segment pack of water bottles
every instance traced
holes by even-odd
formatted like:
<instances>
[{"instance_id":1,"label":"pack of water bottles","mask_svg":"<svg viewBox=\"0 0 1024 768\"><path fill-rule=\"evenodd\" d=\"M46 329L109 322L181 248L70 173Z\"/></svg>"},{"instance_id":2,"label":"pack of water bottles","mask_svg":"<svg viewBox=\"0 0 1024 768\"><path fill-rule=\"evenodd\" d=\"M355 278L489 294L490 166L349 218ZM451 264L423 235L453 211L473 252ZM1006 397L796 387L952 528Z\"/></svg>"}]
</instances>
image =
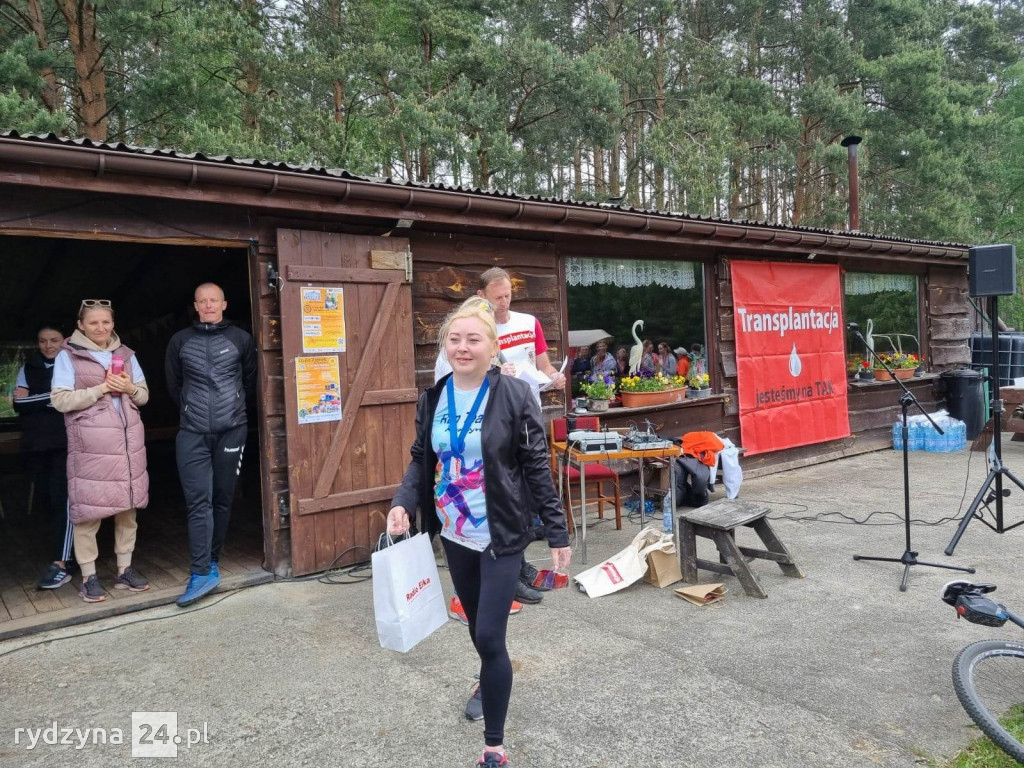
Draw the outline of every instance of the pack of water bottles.
<instances>
[{"instance_id":1,"label":"pack of water bottles","mask_svg":"<svg viewBox=\"0 0 1024 768\"><path fill-rule=\"evenodd\" d=\"M950 416L944 409L930 415L943 431L940 435L924 415L908 416L908 451L947 452L959 450L967 446L966 424ZM902 421L897 421L892 428L894 450L903 451Z\"/></svg>"}]
</instances>

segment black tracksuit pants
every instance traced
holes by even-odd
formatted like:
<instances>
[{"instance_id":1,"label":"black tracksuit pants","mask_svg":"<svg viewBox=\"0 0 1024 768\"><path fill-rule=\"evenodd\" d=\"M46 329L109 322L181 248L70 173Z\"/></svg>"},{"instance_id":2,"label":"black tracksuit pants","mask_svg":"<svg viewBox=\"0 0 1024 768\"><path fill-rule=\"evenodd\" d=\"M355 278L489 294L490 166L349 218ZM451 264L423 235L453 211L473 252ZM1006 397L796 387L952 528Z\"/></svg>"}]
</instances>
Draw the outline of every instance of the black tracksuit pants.
<instances>
[{"instance_id":1,"label":"black tracksuit pants","mask_svg":"<svg viewBox=\"0 0 1024 768\"><path fill-rule=\"evenodd\" d=\"M52 560L68 562L72 559L73 526L70 520L68 502L67 463L67 449L62 447L53 450L28 452L24 454L26 467L34 484L36 498L40 500L47 510L51 523L51 544L49 548Z\"/></svg>"},{"instance_id":2,"label":"black tracksuit pants","mask_svg":"<svg viewBox=\"0 0 1024 768\"><path fill-rule=\"evenodd\" d=\"M190 569L192 574L207 575L210 570L210 561L218 561L225 539L229 521L231 504L242 461L248 426L243 424L225 431L217 433L198 433L179 430L176 440L176 458L179 475L186 502L189 539Z\"/></svg>"}]
</instances>

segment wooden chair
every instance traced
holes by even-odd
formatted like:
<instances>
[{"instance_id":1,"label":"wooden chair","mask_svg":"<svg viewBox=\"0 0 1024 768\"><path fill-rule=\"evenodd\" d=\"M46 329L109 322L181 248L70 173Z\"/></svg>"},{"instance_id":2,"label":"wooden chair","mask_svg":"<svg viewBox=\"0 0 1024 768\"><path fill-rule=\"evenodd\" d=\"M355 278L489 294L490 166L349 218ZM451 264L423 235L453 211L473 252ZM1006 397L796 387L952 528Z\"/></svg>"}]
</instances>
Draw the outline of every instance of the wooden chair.
<instances>
[{"instance_id":1,"label":"wooden chair","mask_svg":"<svg viewBox=\"0 0 1024 768\"><path fill-rule=\"evenodd\" d=\"M614 503L616 529L621 530L622 526L620 485L618 474L605 464L598 462L588 462L585 466L586 488L587 498L597 501L599 519L604 517L603 508L605 502ZM579 488L580 469L567 464L563 466L559 456L552 450L552 468L557 486L559 471L562 471L563 485L562 501L565 509L570 533L574 531L574 522L571 506L568 502L570 496L570 488ZM567 424L565 418L556 418L551 420L551 442L565 442L567 438ZM576 422L577 429L600 430L599 418L595 417L577 417ZM613 487L613 496L606 495L603 491L604 483L611 483Z\"/></svg>"}]
</instances>

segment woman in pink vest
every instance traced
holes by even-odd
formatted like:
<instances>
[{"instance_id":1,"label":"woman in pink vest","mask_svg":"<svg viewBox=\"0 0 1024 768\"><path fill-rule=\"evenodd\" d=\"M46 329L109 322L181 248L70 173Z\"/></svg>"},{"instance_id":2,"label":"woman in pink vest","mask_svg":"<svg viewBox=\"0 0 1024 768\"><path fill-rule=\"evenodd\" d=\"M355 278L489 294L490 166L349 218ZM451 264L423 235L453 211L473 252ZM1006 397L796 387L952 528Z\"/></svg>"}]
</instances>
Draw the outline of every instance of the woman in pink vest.
<instances>
[{"instance_id":1,"label":"woman in pink vest","mask_svg":"<svg viewBox=\"0 0 1024 768\"><path fill-rule=\"evenodd\" d=\"M107 597L96 575L97 544L96 536L103 518L115 518L116 588L144 592L150 584L130 565L137 533L136 510L148 505L148 479L143 427L138 408L148 401L149 391L134 352L122 344L114 331L114 313L109 300L82 300L78 314L77 330L64 342L54 364L51 397L54 408L64 414L68 440L68 492L71 519L74 525L74 553L82 572L81 597L87 602L101 602Z\"/></svg>"}]
</instances>

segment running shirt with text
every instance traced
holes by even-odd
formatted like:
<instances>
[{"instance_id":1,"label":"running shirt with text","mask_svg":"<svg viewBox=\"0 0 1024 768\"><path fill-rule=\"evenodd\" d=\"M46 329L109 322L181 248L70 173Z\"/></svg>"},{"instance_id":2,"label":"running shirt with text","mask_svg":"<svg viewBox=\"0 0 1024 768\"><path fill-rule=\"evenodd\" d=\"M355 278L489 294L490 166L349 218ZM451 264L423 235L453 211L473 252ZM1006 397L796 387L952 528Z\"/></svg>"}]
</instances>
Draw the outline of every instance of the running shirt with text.
<instances>
[{"instance_id":1,"label":"running shirt with text","mask_svg":"<svg viewBox=\"0 0 1024 768\"><path fill-rule=\"evenodd\" d=\"M510 311L508 322L497 324L498 342L504 361L520 365L528 365L536 369L536 356L547 351L548 347L539 321L532 315ZM434 379L435 383L452 371L452 370L443 348L436 358Z\"/></svg>"},{"instance_id":2,"label":"running shirt with text","mask_svg":"<svg viewBox=\"0 0 1024 768\"><path fill-rule=\"evenodd\" d=\"M484 474L481 439L482 423L489 393L485 394L467 436L461 457L452 451L447 395L443 391L435 410L431 433L431 442L438 459L435 469L434 495L435 509L442 526L441 535L449 540L477 551L483 551L491 544L486 512ZM480 390L464 391L455 388L456 431L461 432L467 416Z\"/></svg>"}]
</instances>

